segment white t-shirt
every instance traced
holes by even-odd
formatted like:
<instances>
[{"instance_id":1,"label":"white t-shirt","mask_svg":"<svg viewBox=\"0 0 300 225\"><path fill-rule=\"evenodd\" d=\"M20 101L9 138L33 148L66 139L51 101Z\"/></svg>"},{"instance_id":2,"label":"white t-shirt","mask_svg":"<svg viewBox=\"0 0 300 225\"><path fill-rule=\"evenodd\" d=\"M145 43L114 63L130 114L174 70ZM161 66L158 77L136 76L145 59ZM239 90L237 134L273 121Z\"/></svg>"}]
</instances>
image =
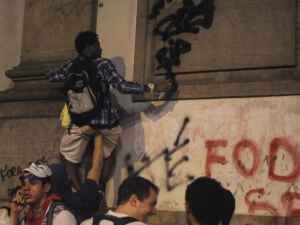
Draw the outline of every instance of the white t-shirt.
<instances>
[{"instance_id":1,"label":"white t-shirt","mask_svg":"<svg viewBox=\"0 0 300 225\"><path fill-rule=\"evenodd\" d=\"M8 209L6 208L0 208L0 225L10 225L10 218L8 214Z\"/></svg>"},{"instance_id":2,"label":"white t-shirt","mask_svg":"<svg viewBox=\"0 0 300 225\"><path fill-rule=\"evenodd\" d=\"M59 210L59 212L53 214L53 220L51 225L77 225L77 222L75 217L69 210L63 209L64 210ZM25 223L24 219L21 223L21 225L24 225ZM43 221L42 224L46 222L44 221Z\"/></svg>"},{"instance_id":3,"label":"white t-shirt","mask_svg":"<svg viewBox=\"0 0 300 225\"><path fill-rule=\"evenodd\" d=\"M114 212L110 210L107 212L107 216L108 215L114 216L119 218L128 217L128 215L120 213ZM92 225L93 223L93 218L90 218L86 220L81 223L81 225ZM101 220L99 224L100 225L114 225L112 221L106 220ZM135 221L135 222L128 223L128 224L133 225L147 225L144 223L139 221Z\"/></svg>"},{"instance_id":4,"label":"white t-shirt","mask_svg":"<svg viewBox=\"0 0 300 225\"><path fill-rule=\"evenodd\" d=\"M53 221L52 225L76 225L77 223L76 219L72 213L70 211L66 210L63 210L61 211L53 217Z\"/></svg>"}]
</instances>

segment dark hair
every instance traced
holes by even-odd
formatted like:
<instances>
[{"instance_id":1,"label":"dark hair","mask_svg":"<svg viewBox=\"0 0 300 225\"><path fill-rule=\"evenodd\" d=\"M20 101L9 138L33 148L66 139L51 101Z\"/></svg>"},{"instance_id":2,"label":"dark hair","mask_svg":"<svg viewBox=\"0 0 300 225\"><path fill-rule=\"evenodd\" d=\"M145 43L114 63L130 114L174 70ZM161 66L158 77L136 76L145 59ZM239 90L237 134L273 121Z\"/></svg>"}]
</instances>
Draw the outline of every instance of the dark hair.
<instances>
[{"instance_id":1,"label":"dark hair","mask_svg":"<svg viewBox=\"0 0 300 225\"><path fill-rule=\"evenodd\" d=\"M22 187L23 186L20 185L16 186L10 189L8 189L8 195L11 201L14 199L17 193Z\"/></svg>"},{"instance_id":2,"label":"dark hair","mask_svg":"<svg viewBox=\"0 0 300 225\"><path fill-rule=\"evenodd\" d=\"M234 198L230 191L223 188L219 182L211 178L207 177L200 177L195 180L190 184L188 186L186 190L185 197L186 202L192 214L198 222L208 225L218 225L222 221L223 225L228 225L230 221L235 207Z\"/></svg>"},{"instance_id":3,"label":"dark hair","mask_svg":"<svg viewBox=\"0 0 300 225\"><path fill-rule=\"evenodd\" d=\"M159 192L159 188L154 184L150 181L142 177L136 176L132 177L130 177L124 180L122 184L120 186L118 192L118 198L117 205L123 204L124 203L128 201L132 195L136 195L139 200L141 201L147 198L150 194L150 190L152 189L157 193Z\"/></svg>"},{"instance_id":4,"label":"dark hair","mask_svg":"<svg viewBox=\"0 0 300 225\"><path fill-rule=\"evenodd\" d=\"M223 221L223 225L229 225L235 209L235 199L233 195L230 191L225 189L224 192L224 205L223 218L222 223Z\"/></svg>"},{"instance_id":5,"label":"dark hair","mask_svg":"<svg viewBox=\"0 0 300 225\"><path fill-rule=\"evenodd\" d=\"M75 48L78 53L81 54L82 52L87 46L92 45L98 41L98 36L95 32L91 31L83 31L78 33L75 39Z\"/></svg>"}]
</instances>

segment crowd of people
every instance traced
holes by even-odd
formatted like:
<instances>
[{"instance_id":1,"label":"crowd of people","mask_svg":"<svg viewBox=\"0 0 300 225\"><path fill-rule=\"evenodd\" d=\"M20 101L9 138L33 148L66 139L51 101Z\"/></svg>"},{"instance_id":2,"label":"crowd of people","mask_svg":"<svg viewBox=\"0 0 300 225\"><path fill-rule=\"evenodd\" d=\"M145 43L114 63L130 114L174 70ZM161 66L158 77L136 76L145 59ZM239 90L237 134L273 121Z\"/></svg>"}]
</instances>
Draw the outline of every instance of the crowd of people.
<instances>
[{"instance_id":1,"label":"crowd of people","mask_svg":"<svg viewBox=\"0 0 300 225\"><path fill-rule=\"evenodd\" d=\"M12 194L10 209L10 225L73 225L77 224L86 225L142 225L146 223L148 216L154 214L160 189L149 180L139 176L131 176L124 180L118 189L117 204L116 208L108 210L105 203L105 184L112 174L116 150L120 140L121 129L119 122L120 117L117 109L112 102L111 87L125 94L142 94L146 92L155 92L158 88L151 83L144 85L127 81L118 73L111 61L102 57L102 51L97 33L90 31L79 32L75 39L75 48L78 54L75 58L57 69L50 71L47 75L50 81L60 81L64 83L64 92L66 100L61 116L65 130L60 146L61 163L47 165L35 163L24 169L20 179L20 184ZM187 224L192 225L228 225L235 209L235 201L231 192L223 188L221 184L215 180L207 177L202 177L194 180L187 186L185 195ZM84 176L79 171L84 156L90 147L92 155L90 164Z\"/></svg>"},{"instance_id":2,"label":"crowd of people","mask_svg":"<svg viewBox=\"0 0 300 225\"><path fill-rule=\"evenodd\" d=\"M63 172L62 168L56 171L58 164L52 165L38 164L32 163L29 167L24 169L23 173L20 177L21 185L14 195L11 202L11 220L10 225L75 225L79 224L84 225L145 225L149 216L155 214L157 201L158 201L159 189L154 183L147 179L140 176L134 176L126 178L121 184L118 191L117 200L117 205L115 209L100 209L101 202L104 201L104 197L97 187L96 176L92 175L94 168L90 170L86 180L77 192L71 191L64 185L59 185L62 180L56 179ZM186 213L187 225L229 225L235 208L235 201L231 192L223 187L220 183L213 179L208 177L200 177L188 184L185 194ZM95 153L101 148L95 147Z\"/></svg>"}]
</instances>

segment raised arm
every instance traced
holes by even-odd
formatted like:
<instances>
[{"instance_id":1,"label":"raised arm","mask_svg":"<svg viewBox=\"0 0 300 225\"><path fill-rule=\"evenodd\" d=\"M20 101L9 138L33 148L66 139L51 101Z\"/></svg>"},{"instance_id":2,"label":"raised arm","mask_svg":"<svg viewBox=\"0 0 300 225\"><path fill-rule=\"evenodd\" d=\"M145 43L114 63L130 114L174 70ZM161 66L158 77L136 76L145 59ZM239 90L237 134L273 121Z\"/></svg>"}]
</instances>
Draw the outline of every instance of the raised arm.
<instances>
[{"instance_id":1,"label":"raised arm","mask_svg":"<svg viewBox=\"0 0 300 225\"><path fill-rule=\"evenodd\" d=\"M92 164L90 169L87 174L87 179L94 181L98 184L99 184L99 180L102 173L103 161L103 138L101 134L96 134L94 142L94 147L92 159Z\"/></svg>"},{"instance_id":2,"label":"raised arm","mask_svg":"<svg viewBox=\"0 0 300 225\"><path fill-rule=\"evenodd\" d=\"M21 189L23 188L21 187L16 187L13 192L15 193L11 193L12 195L12 199L10 203L10 224L13 225L18 225L21 220L22 220L21 215L22 217L22 211L24 210L25 206L25 201L24 196Z\"/></svg>"},{"instance_id":3,"label":"raised arm","mask_svg":"<svg viewBox=\"0 0 300 225\"><path fill-rule=\"evenodd\" d=\"M60 67L49 71L46 75L49 80L49 81L54 82L64 81L66 79L67 75L67 74L69 70L72 65L72 62L67 62Z\"/></svg>"},{"instance_id":4,"label":"raised arm","mask_svg":"<svg viewBox=\"0 0 300 225\"><path fill-rule=\"evenodd\" d=\"M142 85L135 82L126 81L118 72L113 64L110 60L106 59L100 59L96 61L97 65L97 76L101 78L103 76L109 83L112 87L117 89L121 92L125 94L142 94L150 91L150 88L146 85Z\"/></svg>"}]
</instances>

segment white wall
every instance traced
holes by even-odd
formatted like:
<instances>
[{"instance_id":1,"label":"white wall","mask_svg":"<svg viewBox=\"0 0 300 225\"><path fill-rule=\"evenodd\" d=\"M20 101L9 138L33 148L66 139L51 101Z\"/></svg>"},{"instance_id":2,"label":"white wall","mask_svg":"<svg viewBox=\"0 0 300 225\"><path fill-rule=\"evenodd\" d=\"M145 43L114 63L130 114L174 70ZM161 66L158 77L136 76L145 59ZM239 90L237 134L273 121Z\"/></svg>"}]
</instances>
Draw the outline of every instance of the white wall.
<instances>
[{"instance_id":1,"label":"white wall","mask_svg":"<svg viewBox=\"0 0 300 225\"><path fill-rule=\"evenodd\" d=\"M22 32L23 19L25 0L2 0L0 3L0 51L0 91L7 90L13 86L12 82L5 76L5 71L12 68L12 67L17 65L20 61L21 48Z\"/></svg>"},{"instance_id":2,"label":"white wall","mask_svg":"<svg viewBox=\"0 0 300 225\"><path fill-rule=\"evenodd\" d=\"M122 56L124 60L126 67L126 76L131 77L133 72L134 49L135 43L135 32L136 28L135 26L136 16L137 4L136 0L128 0L116 1L102 0L103 7L99 9L98 18L98 22L97 31L100 37L101 43L103 47L103 56L109 58L118 56Z\"/></svg>"},{"instance_id":3,"label":"white wall","mask_svg":"<svg viewBox=\"0 0 300 225\"><path fill-rule=\"evenodd\" d=\"M170 192L166 188L167 177L165 173L165 163L162 157L150 166L143 174L159 185L161 189L158 206L159 210L184 210L184 192L187 181L186 175L202 176L209 173L234 192L237 199L237 208L236 213L243 214L286 215L295 208L300 208L300 158L299 153L300 135L300 96L284 96L279 97L202 100L169 102L162 110L152 109L145 113L133 115L125 125L122 140L122 148L119 154L119 162L118 166L121 172L116 174L112 184L118 184L126 175L123 157L127 152L138 158L147 153L152 158L167 147L171 149L184 118L188 116L190 120L181 138L189 138L190 143L172 156L172 164L185 155L189 156L189 161L182 164L174 171L176 175L171 182L183 182ZM120 56L124 58L126 66L126 78L130 80L133 76L133 65L136 9L137 0L103 0L104 7L100 9L98 20L98 28L106 57ZM22 20L24 1L18 0L5 0L0 2L0 27L1 31L0 44L0 86L1 90L6 89L9 82L4 78L3 71L18 64L21 46ZM110 200L114 195L114 188L118 185L113 185L112 189L108 188ZM135 166L139 168L144 163L138 162Z\"/></svg>"},{"instance_id":4,"label":"white wall","mask_svg":"<svg viewBox=\"0 0 300 225\"><path fill-rule=\"evenodd\" d=\"M299 194L300 158L299 146L300 142L300 96L278 97L228 99L181 101L169 103L162 111L153 111L133 118L133 125L127 127L123 133L123 146L119 156L119 167L123 167L123 172L115 176L125 177L126 172L122 157L128 152L139 157L146 153L153 157L167 147L171 148L184 118L189 116L190 122L183 134L183 138L190 138L190 143L179 152L172 156L172 164L185 155L189 156L189 161L180 165L175 171L176 175L171 182L184 182L170 192L166 188L165 161L161 158L145 171L144 175L154 180L161 187L158 208L162 210L184 210L184 193L187 182L187 175L201 176L210 174L234 192L237 199L237 214L289 215L293 208L300 208ZM103 0L104 7L100 9L98 20L98 27L103 42L104 52L108 57L120 56L125 59L126 67L126 79L132 79L133 66L135 17L137 0ZM115 195L110 191L110 199ZM143 164L138 162L137 168Z\"/></svg>"}]
</instances>

